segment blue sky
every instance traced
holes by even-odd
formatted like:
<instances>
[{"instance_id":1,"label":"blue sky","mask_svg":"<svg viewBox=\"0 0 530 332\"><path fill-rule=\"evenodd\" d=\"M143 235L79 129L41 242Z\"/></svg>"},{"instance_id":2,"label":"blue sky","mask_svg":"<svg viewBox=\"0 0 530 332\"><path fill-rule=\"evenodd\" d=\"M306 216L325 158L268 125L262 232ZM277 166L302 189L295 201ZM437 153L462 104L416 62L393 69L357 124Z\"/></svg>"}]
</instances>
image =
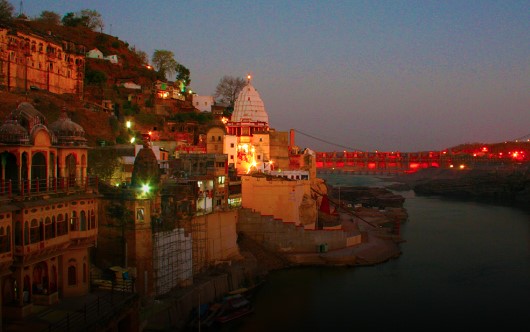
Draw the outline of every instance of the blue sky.
<instances>
[{"instance_id":1,"label":"blue sky","mask_svg":"<svg viewBox=\"0 0 530 332\"><path fill-rule=\"evenodd\" d=\"M101 14L105 24L104 32L116 36L152 56L156 49L171 50L176 59L191 70L191 88L201 95L212 95L222 75L245 77L250 72L254 77L253 82L265 104L271 127L279 131L297 130L296 145L319 151L361 150L366 151L416 151L439 150L463 143L479 142L495 143L516 139L530 134L530 1L499 0L395 1L295 1L209 1L71 0L65 1L25 0L21 9L28 17L37 17L45 9L61 14L93 8ZM21 2L11 1L18 13Z\"/></svg>"}]
</instances>

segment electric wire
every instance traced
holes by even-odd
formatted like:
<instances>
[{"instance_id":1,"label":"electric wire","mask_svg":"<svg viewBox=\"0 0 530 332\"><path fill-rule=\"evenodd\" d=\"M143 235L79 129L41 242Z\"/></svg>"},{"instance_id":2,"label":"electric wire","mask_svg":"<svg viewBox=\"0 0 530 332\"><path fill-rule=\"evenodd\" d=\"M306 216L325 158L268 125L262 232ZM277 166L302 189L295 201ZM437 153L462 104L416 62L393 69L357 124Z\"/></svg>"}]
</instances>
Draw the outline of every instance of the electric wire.
<instances>
[{"instance_id":1,"label":"electric wire","mask_svg":"<svg viewBox=\"0 0 530 332\"><path fill-rule=\"evenodd\" d=\"M349 151L360 151L362 152L363 150L346 146L342 145L332 142L322 139L317 137L300 131L296 129L294 129L294 131L305 136L309 137L322 142L335 146L340 147Z\"/></svg>"}]
</instances>

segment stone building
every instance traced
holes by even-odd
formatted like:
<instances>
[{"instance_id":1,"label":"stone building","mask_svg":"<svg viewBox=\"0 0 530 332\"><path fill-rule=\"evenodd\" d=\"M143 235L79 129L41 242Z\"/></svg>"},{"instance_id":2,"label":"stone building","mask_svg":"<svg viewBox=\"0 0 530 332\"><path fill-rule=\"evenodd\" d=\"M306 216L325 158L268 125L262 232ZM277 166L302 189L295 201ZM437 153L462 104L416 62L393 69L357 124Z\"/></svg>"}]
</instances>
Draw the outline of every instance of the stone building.
<instances>
[{"instance_id":1,"label":"stone building","mask_svg":"<svg viewBox=\"0 0 530 332\"><path fill-rule=\"evenodd\" d=\"M101 223L96 254L97 266L104 269L117 265L127 269L134 281L136 290L144 299L151 299L163 295L173 289L188 286L193 283L194 276L212 266L218 261L241 259L237 244L236 221L237 212L228 208L227 203L228 197L226 155L204 154L183 154L178 159L170 160L168 173L161 176L161 170L155 154L149 144L145 144L135 157L131 183L118 187L101 183L100 191L103 195L99 211Z\"/></svg>"},{"instance_id":2,"label":"stone building","mask_svg":"<svg viewBox=\"0 0 530 332\"><path fill-rule=\"evenodd\" d=\"M59 94L69 93L82 97L85 63L85 47L57 38L50 34L46 35L40 35L20 27L16 29L5 26L0 26L0 84L10 91L27 91L31 89L37 89Z\"/></svg>"},{"instance_id":3,"label":"stone building","mask_svg":"<svg viewBox=\"0 0 530 332\"><path fill-rule=\"evenodd\" d=\"M0 275L2 311L5 318L20 318L32 313L33 304L50 305L58 302L61 297L70 297L88 294L90 288L90 249L95 245L98 232L97 181L87 177L87 147L83 128L69 119L65 109L58 120L48 125L46 118L29 103L25 102L12 111L0 128Z\"/></svg>"}]
</instances>

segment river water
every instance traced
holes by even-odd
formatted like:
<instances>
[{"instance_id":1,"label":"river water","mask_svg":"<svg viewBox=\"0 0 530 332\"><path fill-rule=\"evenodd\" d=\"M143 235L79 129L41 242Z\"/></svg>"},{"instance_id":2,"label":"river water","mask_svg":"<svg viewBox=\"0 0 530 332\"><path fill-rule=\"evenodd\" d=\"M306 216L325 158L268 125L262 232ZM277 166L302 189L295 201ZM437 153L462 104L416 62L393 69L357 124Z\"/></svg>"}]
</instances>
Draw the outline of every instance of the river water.
<instances>
[{"instance_id":1,"label":"river water","mask_svg":"<svg viewBox=\"0 0 530 332\"><path fill-rule=\"evenodd\" d=\"M402 254L397 258L374 266L352 267L311 267L290 269L272 272L253 298L255 313L223 326L222 331L370 331L415 329L438 330L471 330L498 328L502 331L512 331L515 327L528 328L530 321L530 211L508 207L430 197L416 196L413 191L396 192L405 197L405 206L409 215L408 221L401 226L401 234L405 242L400 244ZM373 177L342 174L319 174L328 184L382 186L386 184Z\"/></svg>"}]
</instances>

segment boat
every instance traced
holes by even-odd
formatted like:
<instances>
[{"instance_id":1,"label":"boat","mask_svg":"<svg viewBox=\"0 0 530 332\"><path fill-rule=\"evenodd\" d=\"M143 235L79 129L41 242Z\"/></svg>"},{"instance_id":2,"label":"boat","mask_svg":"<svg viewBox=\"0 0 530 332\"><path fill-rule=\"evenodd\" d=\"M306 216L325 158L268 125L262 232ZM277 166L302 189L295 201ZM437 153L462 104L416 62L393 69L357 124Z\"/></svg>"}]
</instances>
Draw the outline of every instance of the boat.
<instances>
[{"instance_id":1,"label":"boat","mask_svg":"<svg viewBox=\"0 0 530 332\"><path fill-rule=\"evenodd\" d=\"M224 297L221 308L216 316L215 321L222 324L229 322L233 320L247 315L253 313L254 310L251 302L247 299L240 293L236 293Z\"/></svg>"}]
</instances>

